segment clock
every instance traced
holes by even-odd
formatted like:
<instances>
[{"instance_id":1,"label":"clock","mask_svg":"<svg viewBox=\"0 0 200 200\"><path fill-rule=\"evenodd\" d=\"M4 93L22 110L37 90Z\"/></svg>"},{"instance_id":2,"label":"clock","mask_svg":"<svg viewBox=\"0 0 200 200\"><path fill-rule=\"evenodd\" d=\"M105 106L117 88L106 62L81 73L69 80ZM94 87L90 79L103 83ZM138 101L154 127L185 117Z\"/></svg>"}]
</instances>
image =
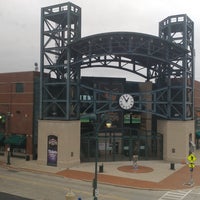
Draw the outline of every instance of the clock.
<instances>
[{"instance_id":1,"label":"clock","mask_svg":"<svg viewBox=\"0 0 200 200\"><path fill-rule=\"evenodd\" d=\"M129 94L124 94L120 96L119 100L119 104L122 109L128 110L132 108L134 104L134 100L133 96L132 96Z\"/></svg>"}]
</instances>

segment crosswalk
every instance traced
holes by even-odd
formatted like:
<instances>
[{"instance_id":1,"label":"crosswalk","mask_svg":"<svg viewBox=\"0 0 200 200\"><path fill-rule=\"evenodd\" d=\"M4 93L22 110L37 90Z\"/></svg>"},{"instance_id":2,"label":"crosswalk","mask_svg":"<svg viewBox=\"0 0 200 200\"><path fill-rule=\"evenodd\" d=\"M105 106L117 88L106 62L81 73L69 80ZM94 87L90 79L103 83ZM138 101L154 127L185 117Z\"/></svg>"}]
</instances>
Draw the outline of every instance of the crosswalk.
<instances>
[{"instance_id":1,"label":"crosswalk","mask_svg":"<svg viewBox=\"0 0 200 200\"><path fill-rule=\"evenodd\" d=\"M192 190L188 190L190 191L170 191L166 192L163 196L158 199L159 200L181 200L185 198Z\"/></svg>"}]
</instances>

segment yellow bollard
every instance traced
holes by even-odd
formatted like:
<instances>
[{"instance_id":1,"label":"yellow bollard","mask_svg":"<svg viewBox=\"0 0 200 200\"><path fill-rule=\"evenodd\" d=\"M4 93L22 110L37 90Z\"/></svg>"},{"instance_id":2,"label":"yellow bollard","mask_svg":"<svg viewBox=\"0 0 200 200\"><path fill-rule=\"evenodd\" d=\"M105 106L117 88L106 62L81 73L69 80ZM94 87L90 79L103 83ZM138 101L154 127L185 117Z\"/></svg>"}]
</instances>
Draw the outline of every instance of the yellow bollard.
<instances>
[{"instance_id":1,"label":"yellow bollard","mask_svg":"<svg viewBox=\"0 0 200 200\"><path fill-rule=\"evenodd\" d=\"M65 198L66 196L66 200L75 200L75 195L71 190L70 188L70 191L66 194Z\"/></svg>"}]
</instances>

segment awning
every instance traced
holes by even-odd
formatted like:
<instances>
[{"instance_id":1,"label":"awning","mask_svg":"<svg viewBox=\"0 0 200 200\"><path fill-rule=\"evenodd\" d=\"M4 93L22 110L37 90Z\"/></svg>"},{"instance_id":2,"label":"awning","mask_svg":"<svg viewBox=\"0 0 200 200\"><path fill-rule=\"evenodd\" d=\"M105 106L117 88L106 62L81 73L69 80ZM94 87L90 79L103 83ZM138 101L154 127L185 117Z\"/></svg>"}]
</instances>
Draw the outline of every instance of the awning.
<instances>
[{"instance_id":1,"label":"awning","mask_svg":"<svg viewBox=\"0 0 200 200\"><path fill-rule=\"evenodd\" d=\"M90 122L90 118L87 116L81 116L80 120L82 124L83 123L87 123Z\"/></svg>"},{"instance_id":2,"label":"awning","mask_svg":"<svg viewBox=\"0 0 200 200\"><path fill-rule=\"evenodd\" d=\"M196 131L196 137L199 138L200 138L200 131Z\"/></svg>"},{"instance_id":3,"label":"awning","mask_svg":"<svg viewBox=\"0 0 200 200\"><path fill-rule=\"evenodd\" d=\"M5 134L4 133L0 133L0 143L2 143L5 137Z\"/></svg>"},{"instance_id":4,"label":"awning","mask_svg":"<svg viewBox=\"0 0 200 200\"><path fill-rule=\"evenodd\" d=\"M11 136L7 136L9 137L5 139L4 143L6 144L18 146L24 146L26 141L26 136L22 135L9 135Z\"/></svg>"}]
</instances>

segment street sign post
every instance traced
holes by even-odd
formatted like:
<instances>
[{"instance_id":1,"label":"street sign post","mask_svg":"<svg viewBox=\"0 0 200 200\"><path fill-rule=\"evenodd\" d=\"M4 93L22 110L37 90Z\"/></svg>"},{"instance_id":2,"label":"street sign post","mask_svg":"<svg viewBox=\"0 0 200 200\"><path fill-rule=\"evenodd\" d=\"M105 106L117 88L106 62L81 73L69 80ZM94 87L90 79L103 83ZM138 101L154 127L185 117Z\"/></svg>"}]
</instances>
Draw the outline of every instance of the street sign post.
<instances>
[{"instance_id":1,"label":"street sign post","mask_svg":"<svg viewBox=\"0 0 200 200\"><path fill-rule=\"evenodd\" d=\"M190 170L190 180L187 184L186 182L186 185L193 186L194 185L193 176L193 170L195 166L195 163L194 163L196 160L197 159L195 155L191 153L187 158L187 159L189 162L188 166Z\"/></svg>"},{"instance_id":2,"label":"street sign post","mask_svg":"<svg viewBox=\"0 0 200 200\"><path fill-rule=\"evenodd\" d=\"M196 160L196 156L195 155L191 153L187 158L190 163L194 163Z\"/></svg>"}]
</instances>

